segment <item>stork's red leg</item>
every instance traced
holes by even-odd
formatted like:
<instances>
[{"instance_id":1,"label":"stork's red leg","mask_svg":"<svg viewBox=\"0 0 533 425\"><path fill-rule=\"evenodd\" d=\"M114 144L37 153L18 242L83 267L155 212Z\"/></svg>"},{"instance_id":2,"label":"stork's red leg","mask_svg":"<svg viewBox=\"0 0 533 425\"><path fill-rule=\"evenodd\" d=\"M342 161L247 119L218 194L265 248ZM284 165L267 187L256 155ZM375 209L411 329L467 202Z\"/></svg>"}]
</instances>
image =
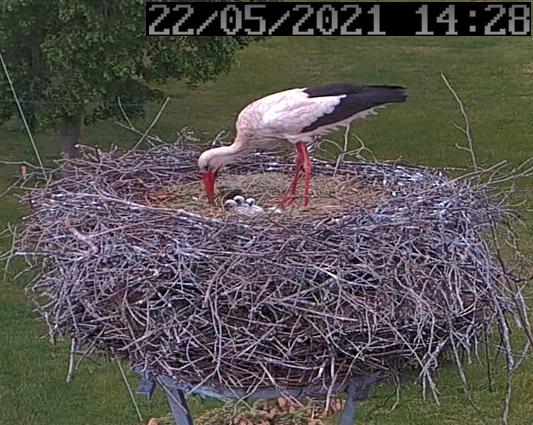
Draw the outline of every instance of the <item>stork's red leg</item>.
<instances>
[{"instance_id":1,"label":"stork's red leg","mask_svg":"<svg viewBox=\"0 0 533 425\"><path fill-rule=\"evenodd\" d=\"M303 161L304 177L304 192L303 205L308 206L310 198L311 181L312 173L312 163L307 150L307 145L301 141L296 144L296 148L298 149L300 156Z\"/></svg>"},{"instance_id":2,"label":"stork's red leg","mask_svg":"<svg viewBox=\"0 0 533 425\"><path fill-rule=\"evenodd\" d=\"M290 187L289 193L290 195L293 199L296 194L297 186L301 172L303 163L303 158L301 157L299 152L297 152L295 170L294 177Z\"/></svg>"},{"instance_id":3,"label":"stork's red leg","mask_svg":"<svg viewBox=\"0 0 533 425\"><path fill-rule=\"evenodd\" d=\"M296 153L296 161L294 177L292 182L288 193L284 197L280 202L285 205L291 204L294 200L296 194L297 186L300 174L302 169L303 163L303 158L300 151L296 145L295 149Z\"/></svg>"}]
</instances>

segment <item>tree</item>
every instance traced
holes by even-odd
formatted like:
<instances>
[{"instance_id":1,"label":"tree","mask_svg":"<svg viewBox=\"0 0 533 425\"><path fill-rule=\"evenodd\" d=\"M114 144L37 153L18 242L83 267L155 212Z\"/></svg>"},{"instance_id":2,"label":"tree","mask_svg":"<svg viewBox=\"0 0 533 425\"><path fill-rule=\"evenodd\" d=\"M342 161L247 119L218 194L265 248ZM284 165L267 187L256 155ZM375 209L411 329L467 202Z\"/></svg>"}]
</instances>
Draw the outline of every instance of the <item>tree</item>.
<instances>
[{"instance_id":1,"label":"tree","mask_svg":"<svg viewBox=\"0 0 533 425\"><path fill-rule=\"evenodd\" d=\"M31 127L56 129L60 131L64 154L75 155L81 126L117 115L117 97L121 96L122 104L130 115L142 114L144 103L162 96L148 84L162 83L169 79L182 79L194 83L212 80L232 66L236 52L257 38L247 37L145 37L145 1L135 0L3 0L0 4L0 47ZM0 123L17 114L15 103L8 101L12 96L4 75L0 73Z\"/></svg>"}]
</instances>

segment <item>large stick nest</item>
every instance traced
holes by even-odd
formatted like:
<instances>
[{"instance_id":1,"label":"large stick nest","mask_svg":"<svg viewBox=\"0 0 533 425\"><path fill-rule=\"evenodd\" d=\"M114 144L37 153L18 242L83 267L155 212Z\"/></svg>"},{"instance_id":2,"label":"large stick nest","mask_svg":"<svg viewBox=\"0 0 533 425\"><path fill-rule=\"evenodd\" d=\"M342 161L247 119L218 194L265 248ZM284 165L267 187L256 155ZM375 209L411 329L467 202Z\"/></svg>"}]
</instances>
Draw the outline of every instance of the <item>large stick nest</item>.
<instances>
[{"instance_id":1,"label":"large stick nest","mask_svg":"<svg viewBox=\"0 0 533 425\"><path fill-rule=\"evenodd\" d=\"M61 176L40 189L29 191L23 201L32 209L16 247L27 255L31 254L41 270L28 289L55 336L70 335L88 352L111 353L128 360L133 367L188 384L248 394L259 388L287 388L317 385L327 392L354 375L390 376L410 365L418 365L422 377L429 379L445 352L475 345L481 332L514 308L509 281L517 282L492 247L498 224L509 217L502 204L491 201L491 186L481 182L479 174L452 179L435 170L381 163L335 163L314 160L315 197L309 210L298 208L251 217L228 214L219 206L206 207L196 168L197 151L167 144L146 151L114 152L85 152L81 158L64 161ZM289 183L294 159L257 154L227 170L221 187L233 183L249 194L255 185L242 188L245 181L267 182L270 174L275 187L262 187L255 193L261 205L271 206ZM284 176L284 187L279 186L279 175Z\"/></svg>"}]
</instances>

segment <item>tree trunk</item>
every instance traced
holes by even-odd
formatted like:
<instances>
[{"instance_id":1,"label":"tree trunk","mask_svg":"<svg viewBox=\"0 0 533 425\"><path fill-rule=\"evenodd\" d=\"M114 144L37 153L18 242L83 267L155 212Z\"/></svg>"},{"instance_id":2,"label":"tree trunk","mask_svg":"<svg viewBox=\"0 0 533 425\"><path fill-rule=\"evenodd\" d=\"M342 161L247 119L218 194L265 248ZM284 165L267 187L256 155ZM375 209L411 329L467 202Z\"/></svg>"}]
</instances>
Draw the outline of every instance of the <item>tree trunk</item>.
<instances>
[{"instance_id":1,"label":"tree trunk","mask_svg":"<svg viewBox=\"0 0 533 425\"><path fill-rule=\"evenodd\" d=\"M77 156L78 152L78 148L76 147L80 142L81 118L80 116L74 116L72 117L65 117L60 131L60 135L62 144L62 151L64 156L73 158Z\"/></svg>"}]
</instances>

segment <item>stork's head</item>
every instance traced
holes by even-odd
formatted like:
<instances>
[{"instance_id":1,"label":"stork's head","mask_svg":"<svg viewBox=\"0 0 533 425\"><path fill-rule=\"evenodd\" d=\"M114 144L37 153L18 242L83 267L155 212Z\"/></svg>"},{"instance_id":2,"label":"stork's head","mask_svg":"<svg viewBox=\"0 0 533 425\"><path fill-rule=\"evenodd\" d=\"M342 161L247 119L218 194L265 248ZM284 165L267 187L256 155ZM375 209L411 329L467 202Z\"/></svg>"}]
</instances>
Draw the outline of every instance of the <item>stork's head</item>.
<instances>
[{"instance_id":1,"label":"stork's head","mask_svg":"<svg viewBox=\"0 0 533 425\"><path fill-rule=\"evenodd\" d=\"M203 175L205 190L209 203L213 203L214 199L215 186L215 182L218 172L227 164L233 161L241 155L251 150L251 148L246 138L238 133L232 145L217 147L206 151L201 154L198 160L198 166Z\"/></svg>"},{"instance_id":2,"label":"stork's head","mask_svg":"<svg viewBox=\"0 0 533 425\"><path fill-rule=\"evenodd\" d=\"M204 187L209 203L213 203L215 191L215 183L218 172L224 166L227 161L227 158L224 151L224 147L211 149L202 153L198 160L198 166L203 176Z\"/></svg>"}]
</instances>

